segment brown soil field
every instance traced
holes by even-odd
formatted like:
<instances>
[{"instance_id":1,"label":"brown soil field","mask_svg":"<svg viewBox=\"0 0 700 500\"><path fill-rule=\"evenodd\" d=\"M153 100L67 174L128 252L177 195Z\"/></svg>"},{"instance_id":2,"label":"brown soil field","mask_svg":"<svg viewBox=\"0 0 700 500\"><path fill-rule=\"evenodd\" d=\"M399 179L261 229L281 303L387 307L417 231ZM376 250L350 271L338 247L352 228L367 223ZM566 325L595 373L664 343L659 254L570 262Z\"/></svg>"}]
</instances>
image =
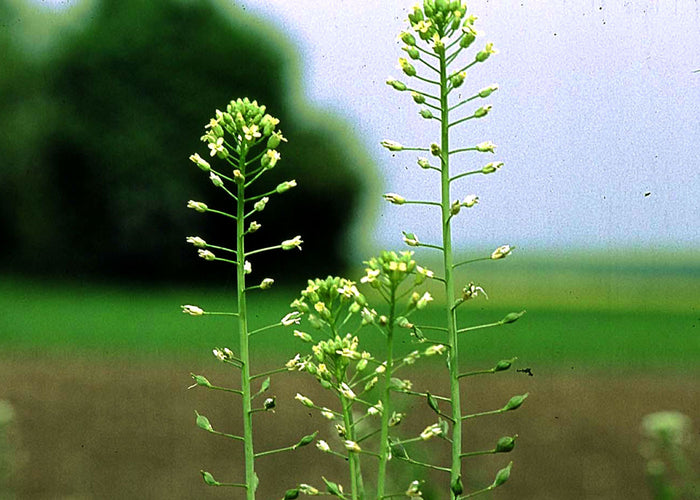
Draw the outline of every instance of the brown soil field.
<instances>
[{"instance_id":1,"label":"brown soil field","mask_svg":"<svg viewBox=\"0 0 700 500\"><path fill-rule=\"evenodd\" d=\"M235 396L196 388L189 391L190 371L204 374L215 384L224 385L233 375L207 358L175 361L10 355L0 356L0 399L8 400L16 410L15 418L8 428L9 449L3 451L13 464L8 486L17 499L190 499L243 498L242 490L204 486L199 471L208 469L219 481L241 481L240 443L204 432L194 425L194 409L209 417L215 429L236 433L240 422ZM513 453L466 459L464 465L467 489L489 485L496 471L513 459L514 463L510 481L485 499L650 499L644 476L644 462L639 452L641 417L649 412L670 409L679 410L694 418L700 415L700 386L695 375L641 373L585 372L578 368L569 370L533 369L534 377L516 371L476 378L466 386L464 396L473 412L501 407L513 394L531 393L522 408L504 415L475 418L465 429L465 450L489 449L501 435L520 435ZM335 447L340 446L328 421L292 399L299 391L320 404L327 404L326 395L310 378L295 374L274 377L270 394L277 395L278 409L256 415L256 450L265 450L294 444L303 435L316 430ZM345 484L345 463L311 447L259 459L258 473L261 480L258 497L267 500L281 498L285 489L303 481L320 487L320 475ZM411 408L400 430L406 437L418 432L437 418L422 400L408 399ZM401 492L412 479L421 477L422 471L392 460L390 474ZM438 461L446 464L445 443L435 439L423 447ZM412 376L416 389L433 381L435 372L428 370ZM439 495L425 487L425 499L439 499ZM364 458L368 470L373 458ZM445 481L441 475L430 480Z\"/></svg>"}]
</instances>

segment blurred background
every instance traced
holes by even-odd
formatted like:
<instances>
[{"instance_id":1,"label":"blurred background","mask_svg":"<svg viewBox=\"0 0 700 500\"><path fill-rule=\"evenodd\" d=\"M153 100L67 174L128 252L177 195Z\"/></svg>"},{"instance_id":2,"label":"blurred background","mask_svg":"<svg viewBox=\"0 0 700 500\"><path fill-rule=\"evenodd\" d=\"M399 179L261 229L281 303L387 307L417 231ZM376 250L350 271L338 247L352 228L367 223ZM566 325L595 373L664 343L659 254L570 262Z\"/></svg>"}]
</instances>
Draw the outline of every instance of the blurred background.
<instances>
[{"instance_id":1,"label":"blurred background","mask_svg":"<svg viewBox=\"0 0 700 500\"><path fill-rule=\"evenodd\" d=\"M255 259L251 279L276 278L276 288L251 304L261 326L282 317L307 278L342 273L359 280L363 261L382 248L402 248L401 230L415 232L423 242L438 239L435 213L382 203L382 192L397 192L410 199L437 198L436 184L411 153L390 153L378 145L385 138L416 147L436 140L435 126L420 118L410 98L385 85L388 76L400 78L398 33L405 27L407 2L286 1L0 0L0 383L0 498L223 498L231 493L202 486L199 469L237 480L236 448L201 434L191 423L195 407L229 425L231 402L187 389L191 372L231 377L212 362L211 347L236 344L229 321L183 317L178 305L191 303L231 310L235 274L199 259L184 238L195 234L224 245L233 228L184 207L189 199L224 205L203 174L187 158L206 151L199 139L209 118L231 100L245 95L266 105L288 140L268 185L295 178L300 187L271 200L254 243L263 247L302 234L304 251ZM484 424L473 443L486 445L503 433L521 434L512 480L497 498L647 498L639 426L644 413L673 408L696 418L700 414L698 308L700 301L699 205L700 83L700 8L695 0L624 2L492 2L480 0L468 4L483 35L476 43L494 42L500 53L469 72L464 97L496 81L489 117L456 130L453 143L468 146L490 139L498 145L495 155L463 155L454 163L458 171L476 169L493 160L506 162L497 174L456 184L455 198L477 193L481 203L457 219L455 238L460 258L479 257L506 243L517 247L509 259L465 267L463 278L483 286L490 296L464 313L464 325L492 321L511 311L527 309L528 315L507 330L465 340L470 366L486 369L499 359L518 356L521 371L474 383L469 392L475 408L499 406L512 394L530 391L532 400L512 417ZM294 439L294 429L324 426L314 415L284 407L261 424L260 450ZM262 497L275 499L296 480L317 484L326 467L312 450L300 458L308 464L307 477L276 478L261 464ZM287 333L276 332L258 340L259 367L274 367L302 347ZM474 463L470 485L488 484L501 464L487 460ZM292 377L272 385L281 401L299 390L311 381ZM442 367L424 367L423 379ZM429 268L433 256L418 255ZM425 419L417 406L416 427Z\"/></svg>"}]
</instances>

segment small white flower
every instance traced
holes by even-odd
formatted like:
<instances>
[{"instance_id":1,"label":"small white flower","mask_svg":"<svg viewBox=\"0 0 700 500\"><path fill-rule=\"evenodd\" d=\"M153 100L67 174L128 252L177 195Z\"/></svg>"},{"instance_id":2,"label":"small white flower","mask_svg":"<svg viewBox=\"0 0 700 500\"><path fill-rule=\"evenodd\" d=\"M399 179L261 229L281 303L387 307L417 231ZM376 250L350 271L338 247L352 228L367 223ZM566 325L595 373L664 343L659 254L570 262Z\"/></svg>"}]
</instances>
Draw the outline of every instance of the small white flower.
<instances>
[{"instance_id":1,"label":"small white flower","mask_svg":"<svg viewBox=\"0 0 700 500\"><path fill-rule=\"evenodd\" d=\"M246 260L244 263L244 274L250 274L252 271L252 264L248 261Z\"/></svg>"},{"instance_id":2,"label":"small white flower","mask_svg":"<svg viewBox=\"0 0 700 500\"><path fill-rule=\"evenodd\" d=\"M216 348L212 350L212 352L215 357L221 361L226 361L227 357L226 356L220 349Z\"/></svg>"},{"instance_id":3,"label":"small white flower","mask_svg":"<svg viewBox=\"0 0 700 500\"><path fill-rule=\"evenodd\" d=\"M480 143L475 146L475 149L480 152L488 152L495 153L495 148L497 147L493 142L489 141L483 141L485 142Z\"/></svg>"},{"instance_id":4,"label":"small white flower","mask_svg":"<svg viewBox=\"0 0 700 500\"><path fill-rule=\"evenodd\" d=\"M193 200L189 200L187 204L187 208L193 209L198 212L203 213L207 211L208 207L205 203L199 202Z\"/></svg>"},{"instance_id":5,"label":"small white flower","mask_svg":"<svg viewBox=\"0 0 700 500\"><path fill-rule=\"evenodd\" d=\"M206 248L207 244L205 240L200 237L196 236L192 236L194 237L188 237L186 238L186 242L193 245L198 248Z\"/></svg>"},{"instance_id":6,"label":"small white flower","mask_svg":"<svg viewBox=\"0 0 700 500\"><path fill-rule=\"evenodd\" d=\"M210 150L210 156L212 157L216 155L218 153L225 153L225 149L223 145L223 141L224 141L223 137L218 137L215 141L211 142L209 142L208 146Z\"/></svg>"},{"instance_id":7,"label":"small white flower","mask_svg":"<svg viewBox=\"0 0 700 500\"><path fill-rule=\"evenodd\" d=\"M494 251L491 256L491 259L495 260L500 259L505 257L511 253L513 249L510 245L504 245L499 247L495 250Z\"/></svg>"},{"instance_id":8,"label":"small white flower","mask_svg":"<svg viewBox=\"0 0 700 500\"><path fill-rule=\"evenodd\" d=\"M433 437L438 436L442 434L442 430L439 424L435 423L427 427L421 432L420 436L422 440L427 440Z\"/></svg>"},{"instance_id":9,"label":"small white flower","mask_svg":"<svg viewBox=\"0 0 700 500\"><path fill-rule=\"evenodd\" d=\"M344 381L340 386L339 391L345 398L349 399L354 400L356 397L355 393L352 390Z\"/></svg>"},{"instance_id":10,"label":"small white flower","mask_svg":"<svg viewBox=\"0 0 700 500\"><path fill-rule=\"evenodd\" d=\"M350 452L358 453L361 452L361 447L355 442L351 440L345 440L344 443L345 448Z\"/></svg>"},{"instance_id":11,"label":"small white flower","mask_svg":"<svg viewBox=\"0 0 700 500\"><path fill-rule=\"evenodd\" d=\"M381 140L381 145L391 151L401 151L405 148L400 143L390 140L383 140L382 142Z\"/></svg>"},{"instance_id":12,"label":"small white flower","mask_svg":"<svg viewBox=\"0 0 700 500\"><path fill-rule=\"evenodd\" d=\"M312 400L307 397L304 396L299 393L297 393L295 397L295 399L305 406L312 408L314 407L314 404Z\"/></svg>"},{"instance_id":13,"label":"small white flower","mask_svg":"<svg viewBox=\"0 0 700 500\"><path fill-rule=\"evenodd\" d=\"M386 193L381 196L385 197L383 198L393 204L397 205L401 205L405 204L406 200L405 198L398 194L394 193Z\"/></svg>"},{"instance_id":14,"label":"small white flower","mask_svg":"<svg viewBox=\"0 0 700 500\"><path fill-rule=\"evenodd\" d=\"M251 141L262 136L259 130L257 125L253 124L249 127L244 125L242 129L244 136L247 141Z\"/></svg>"},{"instance_id":15,"label":"small white flower","mask_svg":"<svg viewBox=\"0 0 700 500\"><path fill-rule=\"evenodd\" d=\"M204 314L204 311L200 308L196 306L192 305L182 305L181 307L183 311L183 313L188 314L194 316L200 316Z\"/></svg>"},{"instance_id":16,"label":"small white flower","mask_svg":"<svg viewBox=\"0 0 700 500\"><path fill-rule=\"evenodd\" d=\"M433 301L433 298L429 292L425 292L421 298L417 301L416 305L416 309L424 309L427 305L429 302Z\"/></svg>"},{"instance_id":17,"label":"small white flower","mask_svg":"<svg viewBox=\"0 0 700 500\"><path fill-rule=\"evenodd\" d=\"M314 487L310 485L303 483L299 485L299 492L305 494L305 495L314 496L320 495L320 491Z\"/></svg>"},{"instance_id":18,"label":"small white flower","mask_svg":"<svg viewBox=\"0 0 700 500\"><path fill-rule=\"evenodd\" d=\"M264 197L258 201L254 204L254 210L259 212L264 210L266 206L266 205L269 201L269 197Z\"/></svg>"},{"instance_id":19,"label":"small white flower","mask_svg":"<svg viewBox=\"0 0 700 500\"><path fill-rule=\"evenodd\" d=\"M210 172L210 180L215 187L219 187L220 188L224 186L223 180L217 175L212 172Z\"/></svg>"},{"instance_id":20,"label":"small white flower","mask_svg":"<svg viewBox=\"0 0 700 500\"><path fill-rule=\"evenodd\" d=\"M301 245L303 241L299 235L297 235L292 239L283 241L281 244L282 249L285 250L290 250L296 248L297 248L301 251Z\"/></svg>"},{"instance_id":21,"label":"small white flower","mask_svg":"<svg viewBox=\"0 0 700 500\"><path fill-rule=\"evenodd\" d=\"M261 225L255 221L251 221L247 232L252 233L260 229Z\"/></svg>"},{"instance_id":22,"label":"small white flower","mask_svg":"<svg viewBox=\"0 0 700 500\"><path fill-rule=\"evenodd\" d=\"M211 251L207 250L200 249L198 252L199 257L203 258L203 259L208 261L212 261L216 259L216 257Z\"/></svg>"},{"instance_id":23,"label":"small white flower","mask_svg":"<svg viewBox=\"0 0 700 500\"><path fill-rule=\"evenodd\" d=\"M335 419L335 414L329 409L325 407L321 409L321 415L325 418L329 420L331 420Z\"/></svg>"},{"instance_id":24,"label":"small white flower","mask_svg":"<svg viewBox=\"0 0 700 500\"><path fill-rule=\"evenodd\" d=\"M296 324L300 324L301 313L297 311L293 311L284 316L281 320L282 325L285 326L290 326Z\"/></svg>"},{"instance_id":25,"label":"small white flower","mask_svg":"<svg viewBox=\"0 0 700 500\"><path fill-rule=\"evenodd\" d=\"M269 289L273 286L274 282L274 279L270 278L264 278L260 284L260 289L265 290Z\"/></svg>"},{"instance_id":26,"label":"small white flower","mask_svg":"<svg viewBox=\"0 0 700 500\"><path fill-rule=\"evenodd\" d=\"M464 198L464 199L461 204L461 205L465 207L470 208L477 204L479 202L479 198L477 195L471 194Z\"/></svg>"},{"instance_id":27,"label":"small white flower","mask_svg":"<svg viewBox=\"0 0 700 500\"><path fill-rule=\"evenodd\" d=\"M327 453L331 451L330 447L326 441L322 440L318 440L316 444L317 448L323 452Z\"/></svg>"},{"instance_id":28,"label":"small white flower","mask_svg":"<svg viewBox=\"0 0 700 500\"><path fill-rule=\"evenodd\" d=\"M437 345L432 345L428 347L425 351L425 355L427 356L438 355L442 355L446 350L446 346L442 344L435 344Z\"/></svg>"},{"instance_id":29,"label":"small white flower","mask_svg":"<svg viewBox=\"0 0 700 500\"><path fill-rule=\"evenodd\" d=\"M366 274L365 276L361 278L360 282L363 283L371 283L375 281L378 276L379 276L381 271L378 269L375 270L367 268L369 269L366 269ZM376 316L376 311L375 314Z\"/></svg>"}]
</instances>

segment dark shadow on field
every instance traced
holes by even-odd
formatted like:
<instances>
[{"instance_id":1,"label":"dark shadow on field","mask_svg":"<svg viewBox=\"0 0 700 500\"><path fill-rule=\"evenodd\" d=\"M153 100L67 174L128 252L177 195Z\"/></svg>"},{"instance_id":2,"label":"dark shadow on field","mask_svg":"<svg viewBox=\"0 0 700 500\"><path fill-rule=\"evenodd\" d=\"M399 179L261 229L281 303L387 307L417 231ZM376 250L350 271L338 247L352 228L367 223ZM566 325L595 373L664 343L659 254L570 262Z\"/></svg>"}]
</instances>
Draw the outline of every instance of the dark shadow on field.
<instances>
[{"instance_id":1,"label":"dark shadow on field","mask_svg":"<svg viewBox=\"0 0 700 500\"><path fill-rule=\"evenodd\" d=\"M216 430L238 432L237 398L200 389L187 390L190 371L206 374L213 384L226 385L231 373L204 357L176 363L98 359L34 358L5 355L0 362L0 399L8 399L16 410L16 418L9 430L15 465L11 485L18 498L144 499L243 498L240 492L204 486L198 471L205 468L221 481L241 480L240 443L206 433L194 426L194 409L207 416ZM513 453L465 460L469 489L490 484L496 471L511 459L515 461L510 481L493 497L501 499L649 499L644 478L644 464L638 452L640 420L644 414L661 409L677 409L691 416L700 414L700 389L694 377L672 375L584 374L578 369L565 373L539 369L532 376L514 371L478 379L466 386L470 412L501 407L511 395L530 392L530 397L521 409L498 417L484 417L465 429L466 449L489 449L501 435L520 434ZM271 393L278 397L277 412L257 415L257 451L296 443L301 436L316 430L335 447L339 446L329 422L292 399L300 391L319 404L326 404L323 393L311 379L296 374L273 379ZM319 486L321 475L345 483L343 463L310 447L260 460L258 471L261 480L259 499L281 498L285 489L301 481ZM436 418L422 401L411 400L414 406L400 432L417 433ZM433 377L428 370L413 378L416 388ZM402 491L419 470L398 479L397 489ZM427 443L439 461L442 443L436 441Z\"/></svg>"}]
</instances>

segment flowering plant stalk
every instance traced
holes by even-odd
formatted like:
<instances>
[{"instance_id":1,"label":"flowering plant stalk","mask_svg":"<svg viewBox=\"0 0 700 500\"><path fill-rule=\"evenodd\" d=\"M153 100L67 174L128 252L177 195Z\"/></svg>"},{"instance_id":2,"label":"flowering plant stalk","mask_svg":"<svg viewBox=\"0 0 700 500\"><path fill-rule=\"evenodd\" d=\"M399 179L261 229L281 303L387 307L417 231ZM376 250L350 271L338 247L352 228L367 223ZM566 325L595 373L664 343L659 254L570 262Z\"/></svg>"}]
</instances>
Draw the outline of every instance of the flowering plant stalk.
<instances>
[{"instance_id":1,"label":"flowering plant stalk","mask_svg":"<svg viewBox=\"0 0 700 500\"><path fill-rule=\"evenodd\" d=\"M256 413L272 410L275 406L275 397L269 397L261 404L254 407L254 399L267 391L270 386L270 375L286 368L263 373L252 373L250 338L269 329L292 324L298 320L296 313L285 316L281 321L250 330L247 296L253 291L269 289L275 281L271 278L266 278L256 285L246 285L246 275L252 271L251 256L268 251L301 249L302 239L296 236L271 247L247 250L246 238L262 226L252 218L263 211L272 196L283 193L296 186L295 180L283 182L267 192L250 194L250 188L278 163L280 156L276 148L286 139L275 129L280 121L265 112L265 107L246 98L229 102L225 112L217 110L215 115L206 126L207 131L201 139L208 145L210 156L223 161L223 167L217 170L197 153L189 157L201 170L208 174L212 184L226 193L232 200L235 208L233 213L211 208L203 202L189 200L187 207L201 213L211 213L231 221L235 227L235 248L210 244L198 236L187 237L187 242L193 245L204 260L232 265L236 268L237 286L237 312L208 312L196 305L182 305L183 312L192 316L227 315L237 319L238 353L226 347L213 349L213 354L219 360L240 371L240 387L229 388L213 385L202 375L192 375L196 386L233 393L240 397L243 425L242 435L231 434L215 430L207 417L196 412L196 425L207 432L242 442L245 471L245 482L218 482L210 472L202 471L203 478L207 485L245 488L247 500L254 500L258 482L255 467L256 458L298 448L312 442L315 434L304 436L295 444L278 449L256 452L253 439L253 418ZM262 379L258 392L253 393L253 385Z\"/></svg>"},{"instance_id":2,"label":"flowering plant stalk","mask_svg":"<svg viewBox=\"0 0 700 500\"><path fill-rule=\"evenodd\" d=\"M467 70L484 62L497 52L489 42L465 64L459 62L459 57L470 47L477 37L474 16L466 16L466 4L456 0L424 0L423 5L416 5L408 17L409 29L399 35L408 58L399 58L399 65L405 76L416 82L415 88L399 80L389 79L386 84L401 92L410 92L413 101L422 107L419 114L425 119L437 122L439 126L439 140L427 146L410 147L388 140L382 142L383 146L393 152L404 151L424 152L434 157L435 165L426 157L418 158L418 165L423 169L436 172L439 177L441 196L439 201L408 200L399 194L387 193L384 198L395 205L418 204L435 207L440 211L442 240L439 244L423 243L414 233L404 232L404 242L410 246L436 250L441 254L443 276L438 278L444 284L445 302L445 326L430 327L447 335L449 379L450 378L451 464L449 468L451 498L469 498L493 489L505 482L509 476L512 462L498 472L492 485L465 494L462 476L462 462L465 458L486 452L463 452L462 423L473 418L514 410L521 406L528 394L513 396L502 409L464 415L461 397L460 384L470 375L499 372L510 367L512 360L501 361L494 368L470 373L461 371L460 338L473 331L510 324L523 315L524 311L510 314L498 321L482 325L459 327L457 309L468 301L486 293L481 287L471 282L459 286L462 292L458 294L457 268L482 260L499 260L508 256L514 248L509 245L502 245L488 255L455 262L452 237L452 224L463 209L472 209L479 201L479 197L472 194L460 199L453 199L452 189L457 182L472 175L489 175L496 172L503 166L503 162L490 162L479 168L455 173L451 172L451 159L462 152L494 153L497 146L490 141L464 147L451 147L451 133L456 126L483 118L489 114L492 108L490 104L484 104L458 118L454 118L465 106L489 97L499 87L494 84L477 91L467 98L454 102L455 91L465 83ZM514 438L505 437L491 452L511 451L514 444Z\"/></svg>"},{"instance_id":3,"label":"flowering plant stalk","mask_svg":"<svg viewBox=\"0 0 700 500\"><path fill-rule=\"evenodd\" d=\"M404 445L442 435L445 429L442 421L427 427L420 436L402 440L389 436L390 430L401 423L404 414L395 410L392 393L426 396L412 391L412 381L396 377L400 370L415 363L421 356L443 355L446 346L437 343L408 353L398 353L395 336L402 328L408 338L413 335L414 326L408 319L415 312L425 308L432 299L429 292L420 293L416 290L434 273L416 264L410 252L386 252L366 262L366 275L359 281L372 288L371 292L385 303L386 314L380 314L372 307L353 281L337 277L309 280L307 287L290 306L305 316L309 325L325 338L318 343L310 333L295 330L293 335L312 345L312 354L304 355L298 354L286 364L289 369L311 373L324 388L332 392L340 406L339 410L317 405L303 394L297 394L297 399L305 406L316 409L328 420L336 422L335 428L342 445L342 452L336 451L324 438L316 443L320 451L341 457L348 462L350 489L346 492L339 483L323 478L328 492L339 498L361 499L386 497L388 463L392 456L414 463L407 455ZM383 336L385 349L383 360L359 348L359 332L368 330ZM374 488L369 486L361 464L362 456L376 463L376 496L369 493ZM288 491L289 499L300 493L313 494L319 490L309 485L303 484ZM409 486L409 491L419 492L420 483L414 480ZM392 496L404 496L404 492Z\"/></svg>"}]
</instances>

